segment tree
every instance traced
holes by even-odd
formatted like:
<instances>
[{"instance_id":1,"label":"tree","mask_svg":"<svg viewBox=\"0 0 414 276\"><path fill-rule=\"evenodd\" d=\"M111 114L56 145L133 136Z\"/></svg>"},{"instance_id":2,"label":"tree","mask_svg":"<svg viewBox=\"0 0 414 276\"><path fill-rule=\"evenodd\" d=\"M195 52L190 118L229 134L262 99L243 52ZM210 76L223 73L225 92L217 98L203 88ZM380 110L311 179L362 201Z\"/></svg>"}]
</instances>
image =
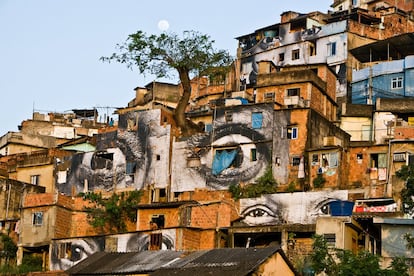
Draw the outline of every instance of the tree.
<instances>
[{"instance_id":1,"label":"tree","mask_svg":"<svg viewBox=\"0 0 414 276\"><path fill-rule=\"evenodd\" d=\"M5 260L5 263L8 265L11 259L15 259L16 257L17 247L16 245L10 237L4 234L0 234L1 239L0 248L0 258Z\"/></svg>"},{"instance_id":2,"label":"tree","mask_svg":"<svg viewBox=\"0 0 414 276\"><path fill-rule=\"evenodd\" d=\"M207 75L213 72L217 73L221 69L226 70L232 62L232 59L228 52L223 50L216 50L212 47L214 42L208 35L204 35L194 31L185 31L182 40L177 34L164 32L159 35L148 35L142 31L137 31L136 33L130 34L125 42L117 45L119 53L114 53L109 57L101 57L103 61L114 61L126 64L130 68L137 67L141 73L149 72L158 77L170 77L171 70L177 73L183 89L183 93L179 100L178 104L174 113L174 118L183 135L187 136L199 131L198 126L190 121L186 121L185 111L191 95L190 75Z\"/></svg>"},{"instance_id":3,"label":"tree","mask_svg":"<svg viewBox=\"0 0 414 276\"><path fill-rule=\"evenodd\" d=\"M396 176L405 181L405 186L401 191L402 208L404 213L408 214L412 214L414 210L414 203L413 199L414 195L414 166L412 165L408 165L410 166L403 165L400 170L396 171Z\"/></svg>"},{"instance_id":4,"label":"tree","mask_svg":"<svg viewBox=\"0 0 414 276\"><path fill-rule=\"evenodd\" d=\"M381 275L386 276L408 276L408 269L407 260L404 258L395 258L389 268L383 270L380 266L380 256L371 253L366 251L360 251L356 254L349 250L345 250L336 248L328 248L327 244L323 236L315 235L313 246L313 251L310 257L311 266L316 274L324 272L328 276L334 275L373 276Z\"/></svg>"},{"instance_id":5,"label":"tree","mask_svg":"<svg viewBox=\"0 0 414 276\"><path fill-rule=\"evenodd\" d=\"M116 233L125 232L127 229L126 221L136 222L136 207L139 203L141 195L141 191L131 191L129 192L123 192L118 194L114 193L108 198L104 198L101 193L96 193L90 192L83 195L84 199L90 200L88 201L93 205L85 208L85 210L88 214L89 223L94 227L98 228L103 232L107 230L112 233Z\"/></svg>"}]
</instances>

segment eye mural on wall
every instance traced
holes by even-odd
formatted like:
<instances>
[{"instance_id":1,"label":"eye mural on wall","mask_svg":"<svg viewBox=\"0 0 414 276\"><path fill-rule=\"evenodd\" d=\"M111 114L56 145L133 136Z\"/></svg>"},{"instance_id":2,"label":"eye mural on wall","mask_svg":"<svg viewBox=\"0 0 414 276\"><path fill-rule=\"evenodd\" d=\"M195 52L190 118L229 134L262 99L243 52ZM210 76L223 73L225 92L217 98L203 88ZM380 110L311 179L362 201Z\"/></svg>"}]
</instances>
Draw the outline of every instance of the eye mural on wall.
<instances>
[{"instance_id":1,"label":"eye mural on wall","mask_svg":"<svg viewBox=\"0 0 414 276\"><path fill-rule=\"evenodd\" d=\"M240 214L243 222L249 225L274 225L288 223L312 224L316 223L316 217L330 215L330 211L329 206L331 202L338 200L347 200L348 194L346 190L337 190L339 191L307 192L285 193L263 195L259 198L240 199Z\"/></svg>"},{"instance_id":2,"label":"eye mural on wall","mask_svg":"<svg viewBox=\"0 0 414 276\"><path fill-rule=\"evenodd\" d=\"M213 132L203 135L194 136L189 139L188 143L190 155L199 157L201 161L201 166L190 168L196 171L206 179L206 184L211 187L218 188L242 181L250 181L256 177L267 165L271 159L270 151L271 143L265 143L266 139L264 135L244 124L238 123L232 124L226 124L215 128ZM254 152L254 159L252 159L252 152Z\"/></svg>"},{"instance_id":3,"label":"eye mural on wall","mask_svg":"<svg viewBox=\"0 0 414 276\"><path fill-rule=\"evenodd\" d=\"M55 242L52 244L51 265L51 270L65 270L85 259L94 253L104 251L105 245L105 239L102 237L94 237L96 238L72 239L66 240L59 242Z\"/></svg>"}]
</instances>

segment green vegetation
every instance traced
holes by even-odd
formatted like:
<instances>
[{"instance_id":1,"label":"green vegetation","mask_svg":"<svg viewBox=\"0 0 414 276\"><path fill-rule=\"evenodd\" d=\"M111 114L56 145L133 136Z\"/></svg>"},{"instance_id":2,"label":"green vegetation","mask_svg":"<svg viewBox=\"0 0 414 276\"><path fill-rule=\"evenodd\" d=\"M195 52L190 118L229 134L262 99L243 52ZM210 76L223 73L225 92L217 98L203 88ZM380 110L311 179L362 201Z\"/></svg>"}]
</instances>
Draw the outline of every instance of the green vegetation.
<instances>
[{"instance_id":1,"label":"green vegetation","mask_svg":"<svg viewBox=\"0 0 414 276\"><path fill-rule=\"evenodd\" d=\"M316 178L313 180L313 184L314 188L323 188L325 183L326 183L326 179L324 178L322 174L318 174Z\"/></svg>"},{"instance_id":2,"label":"green vegetation","mask_svg":"<svg viewBox=\"0 0 414 276\"><path fill-rule=\"evenodd\" d=\"M136 207L139 203L141 195L141 191L132 191L128 192L124 192L117 194L113 194L108 198L104 198L101 193L95 193L91 192L82 195L86 199L94 206L84 208L87 213L88 211L88 219L90 224L94 227L99 229L103 234L107 231L111 233L118 233L125 232L127 229L126 221L136 222Z\"/></svg>"},{"instance_id":3,"label":"green vegetation","mask_svg":"<svg viewBox=\"0 0 414 276\"><path fill-rule=\"evenodd\" d=\"M169 77L172 70L177 73L183 89L183 93L180 98L174 114L174 118L178 126L181 128L183 135L187 136L199 131L198 126L185 118L185 110L190 98L191 92L190 74L198 76L209 75L216 79L218 78L217 74L224 76L229 69L233 60L228 52L223 50L216 51L213 47L214 41L207 35L201 34L195 31L184 31L183 38L179 38L177 34L171 33L162 33L158 35L148 35L142 31L137 31L136 33L130 34L124 44L118 46L119 53L114 53L109 57L102 57L101 60L106 61L114 61L125 64L130 68L138 67L140 73L150 73L160 77Z\"/></svg>"},{"instance_id":4,"label":"green vegetation","mask_svg":"<svg viewBox=\"0 0 414 276\"><path fill-rule=\"evenodd\" d=\"M2 264L3 262L7 265L9 265L11 260L13 260L16 258L17 248L16 244L13 241L9 236L4 234L0 234L1 239L0 250L0 257Z\"/></svg>"},{"instance_id":5,"label":"green vegetation","mask_svg":"<svg viewBox=\"0 0 414 276\"><path fill-rule=\"evenodd\" d=\"M242 198L252 198L261 196L263 194L267 194L276 193L277 189L277 183L273 177L272 168L269 166L261 177L257 179L256 183L249 184L242 187L240 184L234 184L230 185L229 190L235 200Z\"/></svg>"},{"instance_id":6,"label":"green vegetation","mask_svg":"<svg viewBox=\"0 0 414 276\"><path fill-rule=\"evenodd\" d=\"M413 212L414 208L414 203L413 199L414 193L414 165L407 166L403 165L400 170L396 172L396 176L405 181L405 186L402 190L401 192L402 208L404 213L408 214Z\"/></svg>"},{"instance_id":7,"label":"green vegetation","mask_svg":"<svg viewBox=\"0 0 414 276\"><path fill-rule=\"evenodd\" d=\"M323 272L326 276L341 275L364 276L376 276L380 275L385 276L408 276L408 266L405 258L395 258L389 268L385 269L380 268L380 256L371 253L366 251L361 251L356 254L348 250L333 248L328 248L326 241L322 236L316 235L314 238L313 251L309 259L310 265L314 273L318 274Z\"/></svg>"},{"instance_id":8,"label":"green vegetation","mask_svg":"<svg viewBox=\"0 0 414 276\"><path fill-rule=\"evenodd\" d=\"M18 266L16 264L16 254L18 249L16 245L10 237L4 234L0 234L1 238L0 251L0 257L1 261L0 272L1 275L17 275L29 272L40 271L42 270L42 257L37 255L25 254L22 261L22 265Z\"/></svg>"}]
</instances>

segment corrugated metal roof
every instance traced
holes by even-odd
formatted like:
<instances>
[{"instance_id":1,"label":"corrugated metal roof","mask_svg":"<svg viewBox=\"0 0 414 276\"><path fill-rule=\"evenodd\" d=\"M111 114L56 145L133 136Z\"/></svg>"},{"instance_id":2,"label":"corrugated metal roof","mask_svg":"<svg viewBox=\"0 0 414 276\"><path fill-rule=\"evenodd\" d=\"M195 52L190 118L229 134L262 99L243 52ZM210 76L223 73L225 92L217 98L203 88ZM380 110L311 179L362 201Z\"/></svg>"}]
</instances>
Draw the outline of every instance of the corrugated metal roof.
<instances>
[{"instance_id":1,"label":"corrugated metal roof","mask_svg":"<svg viewBox=\"0 0 414 276\"><path fill-rule=\"evenodd\" d=\"M99 252L92 255L83 261L66 271L69 275L128 275L144 273L151 273L151 275L187 275L191 276L208 275L239 275L237 276L247 275L257 269L259 265L278 252L294 272L294 270L281 249L278 247L267 247L265 248L227 248L188 252L183 252L166 250L123 253L117 253Z\"/></svg>"},{"instance_id":2,"label":"corrugated metal roof","mask_svg":"<svg viewBox=\"0 0 414 276\"><path fill-rule=\"evenodd\" d=\"M259 265L266 261L270 257L279 251L281 255L289 265L289 263L286 257L279 247L267 247L265 248L230 248L214 249L197 253L199 256L190 261L185 264L179 261L169 266L166 266L150 274L156 276L168 276L172 275L189 276L217 275L228 276L238 275L239 276L248 275L257 269ZM293 267L290 268L294 271Z\"/></svg>"},{"instance_id":3,"label":"corrugated metal roof","mask_svg":"<svg viewBox=\"0 0 414 276\"><path fill-rule=\"evenodd\" d=\"M122 274L145 273L153 271L174 260L180 257L182 254L181 252L165 250L166 251L146 251L140 252L118 253L98 252L92 255L65 272L71 275L107 275Z\"/></svg>"},{"instance_id":4,"label":"corrugated metal roof","mask_svg":"<svg viewBox=\"0 0 414 276\"><path fill-rule=\"evenodd\" d=\"M382 40L352 49L350 51L355 58L362 62L386 61L392 59L394 60L403 58L409 55L414 55L414 33L404 33L406 34L399 35L383 40Z\"/></svg>"}]
</instances>

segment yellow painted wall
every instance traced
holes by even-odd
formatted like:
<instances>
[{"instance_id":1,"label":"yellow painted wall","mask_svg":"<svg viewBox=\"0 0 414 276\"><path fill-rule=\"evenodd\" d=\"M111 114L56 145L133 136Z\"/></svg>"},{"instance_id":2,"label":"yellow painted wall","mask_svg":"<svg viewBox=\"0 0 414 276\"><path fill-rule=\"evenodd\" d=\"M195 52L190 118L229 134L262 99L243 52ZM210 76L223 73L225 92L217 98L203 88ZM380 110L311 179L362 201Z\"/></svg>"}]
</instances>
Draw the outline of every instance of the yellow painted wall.
<instances>
[{"instance_id":1,"label":"yellow painted wall","mask_svg":"<svg viewBox=\"0 0 414 276\"><path fill-rule=\"evenodd\" d=\"M55 184L54 186L53 165L44 165L44 166L22 167L17 170L16 176L16 180L28 183L31 183L31 176L34 175L40 175L39 180L39 186L42 186L46 188L46 193L50 193L54 192Z\"/></svg>"}]
</instances>

